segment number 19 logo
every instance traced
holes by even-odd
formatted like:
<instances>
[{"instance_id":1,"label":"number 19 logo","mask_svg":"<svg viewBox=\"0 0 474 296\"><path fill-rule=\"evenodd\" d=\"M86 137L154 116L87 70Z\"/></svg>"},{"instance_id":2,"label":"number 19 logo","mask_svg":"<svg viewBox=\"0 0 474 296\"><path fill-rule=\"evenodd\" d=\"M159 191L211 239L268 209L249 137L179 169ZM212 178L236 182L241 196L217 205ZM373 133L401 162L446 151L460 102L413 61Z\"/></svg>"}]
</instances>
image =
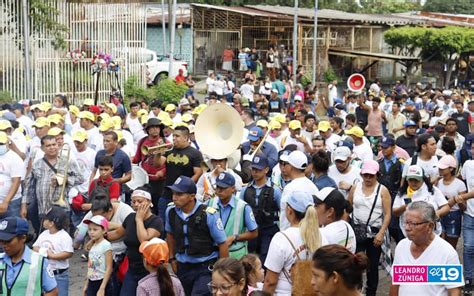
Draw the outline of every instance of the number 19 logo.
<instances>
[{"instance_id":1,"label":"number 19 logo","mask_svg":"<svg viewBox=\"0 0 474 296\"><path fill-rule=\"evenodd\" d=\"M436 283L444 284L448 284L463 283L462 272L462 265L429 265L427 270L428 276L428 283L433 284L438 284Z\"/></svg>"}]
</instances>

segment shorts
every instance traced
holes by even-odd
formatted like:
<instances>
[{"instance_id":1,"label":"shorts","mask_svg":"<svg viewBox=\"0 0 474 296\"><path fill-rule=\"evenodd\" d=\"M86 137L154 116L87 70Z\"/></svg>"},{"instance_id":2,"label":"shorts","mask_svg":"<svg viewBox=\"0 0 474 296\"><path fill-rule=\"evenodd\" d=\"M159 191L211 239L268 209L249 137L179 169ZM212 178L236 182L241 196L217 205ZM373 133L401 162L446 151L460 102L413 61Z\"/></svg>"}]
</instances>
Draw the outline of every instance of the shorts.
<instances>
[{"instance_id":1,"label":"shorts","mask_svg":"<svg viewBox=\"0 0 474 296\"><path fill-rule=\"evenodd\" d=\"M446 234L447 237L456 238L460 237L461 231L461 227L462 215L460 210L455 210L457 211L450 211L449 214L444 217L441 218L442 232Z\"/></svg>"},{"instance_id":2,"label":"shorts","mask_svg":"<svg viewBox=\"0 0 474 296\"><path fill-rule=\"evenodd\" d=\"M248 69L247 64L245 62L241 62L239 68L240 71L247 71Z\"/></svg>"}]
</instances>

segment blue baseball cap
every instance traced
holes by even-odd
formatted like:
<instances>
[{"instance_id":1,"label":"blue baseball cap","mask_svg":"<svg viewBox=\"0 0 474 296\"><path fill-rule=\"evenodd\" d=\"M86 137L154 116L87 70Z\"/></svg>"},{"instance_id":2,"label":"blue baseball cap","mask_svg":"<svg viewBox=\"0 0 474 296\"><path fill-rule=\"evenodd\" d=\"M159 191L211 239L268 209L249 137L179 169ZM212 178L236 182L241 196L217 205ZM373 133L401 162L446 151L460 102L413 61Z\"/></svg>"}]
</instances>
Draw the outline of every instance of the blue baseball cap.
<instances>
[{"instance_id":1,"label":"blue baseball cap","mask_svg":"<svg viewBox=\"0 0 474 296\"><path fill-rule=\"evenodd\" d=\"M29 226L27 220L17 217L7 217L7 218L0 220L0 240L4 241L8 241L18 235L23 235L28 234Z\"/></svg>"},{"instance_id":2,"label":"blue baseball cap","mask_svg":"<svg viewBox=\"0 0 474 296\"><path fill-rule=\"evenodd\" d=\"M12 105L12 110L24 110L24 106L23 105L19 103L16 103Z\"/></svg>"},{"instance_id":3,"label":"blue baseball cap","mask_svg":"<svg viewBox=\"0 0 474 296\"><path fill-rule=\"evenodd\" d=\"M352 138L349 137L344 140L343 140L336 142L336 147L346 147L350 149L352 152L353 148L353 143L351 142Z\"/></svg>"},{"instance_id":4,"label":"blue baseball cap","mask_svg":"<svg viewBox=\"0 0 474 296\"><path fill-rule=\"evenodd\" d=\"M231 174L227 172L224 172L220 173L216 180L216 186L222 188L227 188L233 186L235 186L235 179L232 174Z\"/></svg>"},{"instance_id":5,"label":"blue baseball cap","mask_svg":"<svg viewBox=\"0 0 474 296\"><path fill-rule=\"evenodd\" d=\"M312 195L307 192L299 191L295 191L290 196L287 202L287 203L290 207L296 211L301 213L305 213L307 208L310 206L314 206L314 200Z\"/></svg>"},{"instance_id":6,"label":"blue baseball cap","mask_svg":"<svg viewBox=\"0 0 474 296\"><path fill-rule=\"evenodd\" d=\"M196 186L193 180L190 178L186 176L179 176L175 181L173 185L166 186L174 192L183 193L195 194L197 190L196 191Z\"/></svg>"},{"instance_id":7,"label":"blue baseball cap","mask_svg":"<svg viewBox=\"0 0 474 296\"><path fill-rule=\"evenodd\" d=\"M267 167L269 167L268 160L265 155L258 155L254 157L252 161L251 167L256 169L261 170Z\"/></svg>"},{"instance_id":8,"label":"blue baseball cap","mask_svg":"<svg viewBox=\"0 0 474 296\"><path fill-rule=\"evenodd\" d=\"M417 125L413 120L409 120L404 123L404 127L417 126Z\"/></svg>"},{"instance_id":9,"label":"blue baseball cap","mask_svg":"<svg viewBox=\"0 0 474 296\"><path fill-rule=\"evenodd\" d=\"M411 100L407 100L406 103L407 106L415 106L415 102Z\"/></svg>"},{"instance_id":10,"label":"blue baseball cap","mask_svg":"<svg viewBox=\"0 0 474 296\"><path fill-rule=\"evenodd\" d=\"M381 141L380 142L380 146L383 148L385 148L395 145L395 140L393 138L389 137L383 137Z\"/></svg>"},{"instance_id":11,"label":"blue baseball cap","mask_svg":"<svg viewBox=\"0 0 474 296\"><path fill-rule=\"evenodd\" d=\"M253 142L258 141L263 135L263 130L259 127L252 127L249 132L248 137L249 140Z\"/></svg>"}]
</instances>

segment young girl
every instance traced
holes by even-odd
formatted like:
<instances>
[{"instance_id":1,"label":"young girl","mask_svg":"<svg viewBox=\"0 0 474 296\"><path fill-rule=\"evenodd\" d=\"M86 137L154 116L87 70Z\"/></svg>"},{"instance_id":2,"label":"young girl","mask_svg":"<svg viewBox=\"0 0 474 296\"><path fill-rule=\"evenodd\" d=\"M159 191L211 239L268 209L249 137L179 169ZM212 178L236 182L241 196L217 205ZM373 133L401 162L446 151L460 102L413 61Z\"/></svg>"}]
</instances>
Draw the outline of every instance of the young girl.
<instances>
[{"instance_id":1,"label":"young girl","mask_svg":"<svg viewBox=\"0 0 474 296\"><path fill-rule=\"evenodd\" d=\"M467 192L467 189L465 183L456 177L457 160L451 155L446 155L441 158L438 163L439 174L442 178L438 182L437 186L441 191L447 200L450 207L450 210L449 214L441 218L442 232L441 236L455 248L461 233L461 227L462 213L459 205L453 199L460 194Z\"/></svg>"},{"instance_id":2,"label":"young girl","mask_svg":"<svg viewBox=\"0 0 474 296\"><path fill-rule=\"evenodd\" d=\"M232 258L221 258L214 264L212 274L212 281L208 284L210 292L214 295L241 296L247 295L247 278L244 267L239 260Z\"/></svg>"},{"instance_id":3,"label":"young girl","mask_svg":"<svg viewBox=\"0 0 474 296\"><path fill-rule=\"evenodd\" d=\"M87 277L83 291L85 296L100 296L109 295L108 283L111 276L113 267L112 268L113 260L111 243L104 238L105 235L108 229L108 223L107 219L99 215L97 215L83 222L88 225L88 234L91 240L89 242L86 246L86 251L89 251L88 268Z\"/></svg>"},{"instance_id":4,"label":"young girl","mask_svg":"<svg viewBox=\"0 0 474 296\"><path fill-rule=\"evenodd\" d=\"M260 290L263 288L264 274L264 270L262 266L262 263L258 256L254 254L248 254L243 256L240 260L244 267L248 281L247 283L248 287L248 294L255 290Z\"/></svg>"},{"instance_id":5,"label":"young girl","mask_svg":"<svg viewBox=\"0 0 474 296\"><path fill-rule=\"evenodd\" d=\"M68 217L65 211L58 207L53 207L47 214L43 222L43 228L47 229L41 233L36 241L33 245L33 249L45 257L49 259L49 265L53 271L58 287L58 296L68 296L69 280L69 275L68 273L69 263L68 259L72 257L74 252L72 239L66 230L68 227Z\"/></svg>"},{"instance_id":6,"label":"young girl","mask_svg":"<svg viewBox=\"0 0 474 296\"><path fill-rule=\"evenodd\" d=\"M169 296L184 296L184 290L179 280L175 275L171 276L170 275L167 268L167 264L169 257L169 251L167 243L163 240L158 238L154 238L149 241L142 242L139 249L143 256L143 263L145 268L150 274L141 279L138 283L137 290L137 296L150 296L154 295Z\"/></svg>"}]
</instances>

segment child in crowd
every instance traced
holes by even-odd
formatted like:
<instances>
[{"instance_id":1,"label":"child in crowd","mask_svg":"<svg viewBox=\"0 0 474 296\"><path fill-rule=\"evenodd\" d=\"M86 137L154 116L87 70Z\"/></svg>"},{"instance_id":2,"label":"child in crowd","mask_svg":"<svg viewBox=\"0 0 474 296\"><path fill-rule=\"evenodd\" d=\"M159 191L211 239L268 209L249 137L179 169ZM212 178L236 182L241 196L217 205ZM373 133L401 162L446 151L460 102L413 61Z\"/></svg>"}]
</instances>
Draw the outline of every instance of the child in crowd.
<instances>
[{"instance_id":1,"label":"child in crowd","mask_svg":"<svg viewBox=\"0 0 474 296\"><path fill-rule=\"evenodd\" d=\"M244 266L248 281L247 283L248 287L248 294L256 290L260 290L263 288L264 274L264 270L262 266L262 263L258 256L254 254L248 254L241 257L240 261Z\"/></svg>"},{"instance_id":2,"label":"child in crowd","mask_svg":"<svg viewBox=\"0 0 474 296\"><path fill-rule=\"evenodd\" d=\"M58 296L68 296L69 280L69 263L68 259L72 257L74 252L72 239L66 230L69 226L68 220L69 222L68 216L62 207L53 207L47 214L43 221L43 228L47 229L41 233L36 241L33 245L33 250L48 258L49 262L49 266L53 272L58 286Z\"/></svg>"},{"instance_id":3,"label":"child in crowd","mask_svg":"<svg viewBox=\"0 0 474 296\"><path fill-rule=\"evenodd\" d=\"M174 275L170 275L167 268L167 263L169 259L169 251L167 243L163 240L158 238L154 238L149 241L142 242L139 249L143 256L144 267L150 274L141 279L138 283L137 290L137 296L168 295L183 296L185 295L184 290L178 278Z\"/></svg>"},{"instance_id":4,"label":"child in crowd","mask_svg":"<svg viewBox=\"0 0 474 296\"><path fill-rule=\"evenodd\" d=\"M112 248L111 243L104 238L105 235L108 229L108 222L106 218L97 214L90 219L84 221L84 223L88 224L88 234L91 240L87 243L85 248L89 253L87 278L83 289L84 295L91 296L102 296L110 294L109 283L112 274L113 264Z\"/></svg>"},{"instance_id":5,"label":"child in crowd","mask_svg":"<svg viewBox=\"0 0 474 296\"><path fill-rule=\"evenodd\" d=\"M82 206L82 210L86 211L90 210L91 206L91 201L98 196L105 196L109 198L112 202L118 201L120 197L120 184L113 180L112 174L113 170L113 158L110 156L102 156L98 161L99 177L90 183L88 194L89 198L88 203L84 203Z\"/></svg>"}]
</instances>

